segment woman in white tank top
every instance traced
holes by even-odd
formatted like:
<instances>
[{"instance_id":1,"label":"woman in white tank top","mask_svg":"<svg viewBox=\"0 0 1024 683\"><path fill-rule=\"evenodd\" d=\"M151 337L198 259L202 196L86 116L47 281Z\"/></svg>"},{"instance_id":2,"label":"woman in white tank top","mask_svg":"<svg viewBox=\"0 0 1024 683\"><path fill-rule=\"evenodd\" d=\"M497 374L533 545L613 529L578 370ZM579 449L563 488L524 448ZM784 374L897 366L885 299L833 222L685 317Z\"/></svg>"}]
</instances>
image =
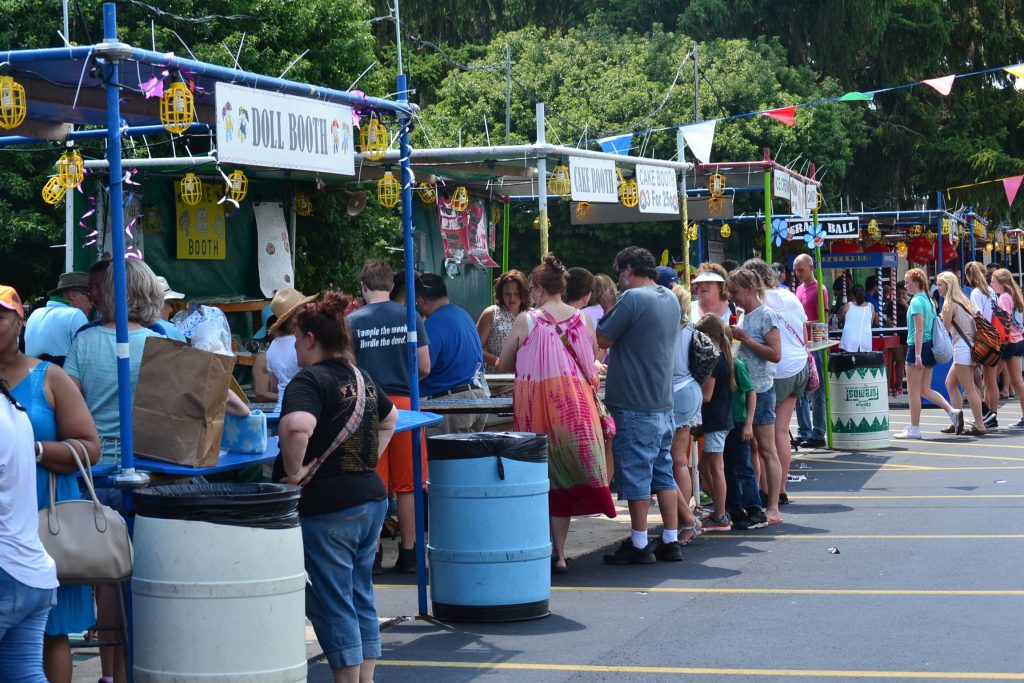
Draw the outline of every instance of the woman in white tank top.
<instances>
[{"instance_id":1,"label":"woman in white tank top","mask_svg":"<svg viewBox=\"0 0 1024 683\"><path fill-rule=\"evenodd\" d=\"M872 350L872 327L877 325L877 312L870 304L865 301L865 291L863 286L855 283L851 288L851 293L853 300L846 304L840 314L840 324L842 328L842 334L839 346L841 350L849 352L868 352Z\"/></svg>"}]
</instances>

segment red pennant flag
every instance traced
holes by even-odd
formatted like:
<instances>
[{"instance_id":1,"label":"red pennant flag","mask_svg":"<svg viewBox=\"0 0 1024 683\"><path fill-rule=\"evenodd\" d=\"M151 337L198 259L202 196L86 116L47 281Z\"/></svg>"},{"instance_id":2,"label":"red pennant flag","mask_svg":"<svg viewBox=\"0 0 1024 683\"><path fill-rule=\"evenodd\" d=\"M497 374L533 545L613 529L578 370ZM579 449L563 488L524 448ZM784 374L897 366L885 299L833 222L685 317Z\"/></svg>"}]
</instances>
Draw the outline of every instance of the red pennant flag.
<instances>
[{"instance_id":1,"label":"red pennant flag","mask_svg":"<svg viewBox=\"0 0 1024 683\"><path fill-rule=\"evenodd\" d=\"M947 96L950 92L956 76L955 74L937 78L923 80L919 82L931 87L944 96Z\"/></svg>"},{"instance_id":2,"label":"red pennant flag","mask_svg":"<svg viewBox=\"0 0 1024 683\"><path fill-rule=\"evenodd\" d=\"M1012 206L1018 191L1024 178L1024 176L1013 177L1005 178L1002 180L1009 205Z\"/></svg>"},{"instance_id":3,"label":"red pennant flag","mask_svg":"<svg viewBox=\"0 0 1024 683\"><path fill-rule=\"evenodd\" d=\"M795 119L797 107L795 106L791 106L787 107L760 112L762 115L767 116L779 121L788 126L793 126L795 123Z\"/></svg>"}]
</instances>

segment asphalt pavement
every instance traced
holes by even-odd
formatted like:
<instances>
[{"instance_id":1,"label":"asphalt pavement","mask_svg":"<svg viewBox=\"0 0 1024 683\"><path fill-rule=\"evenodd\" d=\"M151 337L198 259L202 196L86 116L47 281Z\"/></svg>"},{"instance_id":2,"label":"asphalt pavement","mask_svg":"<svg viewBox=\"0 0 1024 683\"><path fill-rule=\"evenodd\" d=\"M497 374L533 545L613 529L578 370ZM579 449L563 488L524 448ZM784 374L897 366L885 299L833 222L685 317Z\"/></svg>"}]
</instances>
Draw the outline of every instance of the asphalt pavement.
<instances>
[{"instance_id":1,"label":"asphalt pavement","mask_svg":"<svg viewBox=\"0 0 1024 683\"><path fill-rule=\"evenodd\" d=\"M603 564L601 548L589 547L571 562L568 575L554 577L550 617L533 621L492 625L450 624L415 618L418 600L412 578L387 572L376 589L378 612L392 620L382 633L383 651L375 680L380 683L395 681L663 681L1004 680L1024 680L1024 653L1019 643L1024 610L1024 532L1020 527L1024 502L1024 429L1002 429L982 439L939 435L938 429L948 423L941 411L927 410L922 420L925 441L894 442L888 450L869 452L800 451L791 473L807 477L788 486L791 504L782 508L785 523L760 530L706 534L686 549L683 563L622 567ZM585 521L610 533L588 536L591 544L610 545L627 536L623 518ZM309 681L330 682L330 670L322 662L311 665ZM1004 426L1021 418L1017 404L1006 404L999 416ZM905 409L890 413L894 433L910 422Z\"/></svg>"}]
</instances>

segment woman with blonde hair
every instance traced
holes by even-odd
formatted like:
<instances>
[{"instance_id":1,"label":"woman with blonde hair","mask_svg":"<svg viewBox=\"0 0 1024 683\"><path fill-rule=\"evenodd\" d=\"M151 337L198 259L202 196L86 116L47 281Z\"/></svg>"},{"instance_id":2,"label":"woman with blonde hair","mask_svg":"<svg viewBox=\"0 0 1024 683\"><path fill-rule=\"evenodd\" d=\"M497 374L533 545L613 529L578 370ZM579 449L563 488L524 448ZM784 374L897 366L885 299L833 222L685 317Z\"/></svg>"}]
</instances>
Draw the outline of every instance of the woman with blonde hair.
<instances>
[{"instance_id":1,"label":"woman with blonde hair","mask_svg":"<svg viewBox=\"0 0 1024 683\"><path fill-rule=\"evenodd\" d=\"M1010 337L1009 343L1004 345L1001 352L1002 357L1005 362L1009 381L1020 403L1022 411L1024 411L1024 378L1021 373L1021 359L1024 353L1024 296L1009 270L1001 268L992 273L990 283L992 291L997 297L997 305L1010 319L1009 331ZM1024 427L1024 416L1012 427Z\"/></svg>"},{"instance_id":2,"label":"woman with blonde hair","mask_svg":"<svg viewBox=\"0 0 1024 683\"><path fill-rule=\"evenodd\" d=\"M932 350L932 327L937 314L934 305L927 294L929 284L922 269L915 268L907 271L904 280L907 293L912 297L908 309L908 349L906 357L911 424L895 435L896 439L921 439L920 422L922 396L946 411L957 434L963 430L963 411L954 408L937 392L931 388L932 373L936 362Z\"/></svg>"},{"instance_id":3,"label":"woman with blonde hair","mask_svg":"<svg viewBox=\"0 0 1024 683\"><path fill-rule=\"evenodd\" d=\"M695 328L687 316L690 306L691 297L688 288L678 284L671 288L680 303L680 327L674 351L673 390L673 412L675 429L671 447L674 475L679 491L680 545L686 545L701 532L701 524L690 510L689 500L693 492L688 461L691 425L701 407L702 401L710 398L710 390L705 393L692 376L689 366L690 349ZM709 381L704 387L713 386Z\"/></svg>"},{"instance_id":4,"label":"woman with blonde hair","mask_svg":"<svg viewBox=\"0 0 1024 683\"><path fill-rule=\"evenodd\" d=\"M966 267L966 281L971 286L970 301L974 310L991 323L993 315L993 301L994 297L988 284L985 267L977 261L970 261ZM983 366L983 391L982 389L984 423L985 429L992 429L998 427L997 414L999 407L999 392L997 380L999 370L998 366Z\"/></svg>"},{"instance_id":5,"label":"woman with blonde hair","mask_svg":"<svg viewBox=\"0 0 1024 683\"><path fill-rule=\"evenodd\" d=\"M969 403L975 420L967 429L959 432L971 436L979 436L985 434L981 397L974 380L974 363L971 356L971 352L975 339L974 308L963 292L955 275L949 272L942 272L937 277L937 285L939 293L945 301L941 314L942 322L950 333L954 342L953 349L953 367L947 374L945 385L953 407L959 409L963 408L963 398L957 386L961 385ZM943 433L953 433L957 431L956 426L951 425L939 431Z\"/></svg>"}]
</instances>

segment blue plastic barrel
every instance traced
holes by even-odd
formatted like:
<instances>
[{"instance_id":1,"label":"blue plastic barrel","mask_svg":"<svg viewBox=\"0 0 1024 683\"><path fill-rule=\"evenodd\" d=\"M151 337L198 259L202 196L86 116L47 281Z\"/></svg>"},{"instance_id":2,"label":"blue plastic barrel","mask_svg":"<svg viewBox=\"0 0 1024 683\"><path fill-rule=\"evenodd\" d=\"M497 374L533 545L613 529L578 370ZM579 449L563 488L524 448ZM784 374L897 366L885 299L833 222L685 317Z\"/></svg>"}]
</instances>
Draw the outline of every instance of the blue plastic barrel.
<instances>
[{"instance_id":1,"label":"blue plastic barrel","mask_svg":"<svg viewBox=\"0 0 1024 683\"><path fill-rule=\"evenodd\" d=\"M474 622L504 622L534 619L548 616L551 585L550 564L551 550L548 509L547 436L528 433L500 432L445 434L428 439L429 469L428 489L430 536L427 548L433 616L440 620Z\"/></svg>"}]
</instances>

